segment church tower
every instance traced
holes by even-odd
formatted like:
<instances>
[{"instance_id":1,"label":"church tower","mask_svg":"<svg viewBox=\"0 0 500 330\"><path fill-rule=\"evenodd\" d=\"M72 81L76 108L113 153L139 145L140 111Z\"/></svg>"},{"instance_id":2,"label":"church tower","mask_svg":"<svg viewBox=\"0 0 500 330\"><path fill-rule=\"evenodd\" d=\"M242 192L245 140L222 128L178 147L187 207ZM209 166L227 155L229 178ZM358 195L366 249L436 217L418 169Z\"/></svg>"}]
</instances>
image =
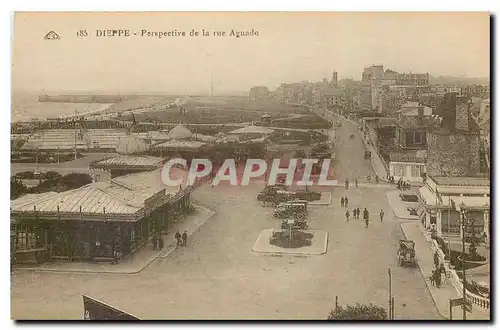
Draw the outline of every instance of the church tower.
<instances>
[{"instance_id":1,"label":"church tower","mask_svg":"<svg viewBox=\"0 0 500 330\"><path fill-rule=\"evenodd\" d=\"M338 87L338 75L336 71L334 71L332 75L331 86L334 87Z\"/></svg>"}]
</instances>

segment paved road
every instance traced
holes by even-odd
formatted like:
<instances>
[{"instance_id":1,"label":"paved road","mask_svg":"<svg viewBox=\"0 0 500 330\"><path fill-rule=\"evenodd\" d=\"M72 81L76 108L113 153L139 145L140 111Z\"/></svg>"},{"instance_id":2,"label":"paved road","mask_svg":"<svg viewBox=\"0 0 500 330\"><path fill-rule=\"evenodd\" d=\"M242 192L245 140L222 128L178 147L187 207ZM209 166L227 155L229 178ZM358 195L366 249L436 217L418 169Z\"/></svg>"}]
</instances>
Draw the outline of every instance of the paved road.
<instances>
[{"instance_id":1,"label":"paved road","mask_svg":"<svg viewBox=\"0 0 500 330\"><path fill-rule=\"evenodd\" d=\"M261 189L261 185L256 184L246 187L204 187L195 193L195 199L215 209L218 213L191 236L188 247L174 252L168 258L159 260L137 275L79 275L36 273L17 273L12 276L12 314L13 318L62 319L82 319L82 294L87 294L123 309L143 319L325 319L338 294L340 304L372 302L387 307L388 287L387 267L393 269L393 289L396 304L395 315L401 319L439 319L438 315L418 269L396 267L396 242L402 235L398 221L391 216L383 188L346 189L339 187L333 189L333 206L310 206L310 228L327 230L330 234L328 251L325 255L304 257L261 255L250 251L261 230L280 226L271 216L272 208L261 206L255 199L255 193ZM386 218L384 224L374 219L367 230L360 219L346 223L338 201L341 195L350 197L350 205L367 206L375 218L380 207L385 208Z\"/></svg>"},{"instance_id":2,"label":"paved road","mask_svg":"<svg viewBox=\"0 0 500 330\"><path fill-rule=\"evenodd\" d=\"M72 161L61 163L40 163L38 167L41 172L54 171L58 172L64 175L77 172L80 173L90 173L89 164L93 161L103 159L117 154L113 153L91 153L93 154L88 154L81 158ZM34 171L36 168L36 164L32 163L11 163L11 175L21 172L26 171Z\"/></svg>"},{"instance_id":3,"label":"paved road","mask_svg":"<svg viewBox=\"0 0 500 330\"><path fill-rule=\"evenodd\" d=\"M336 129L336 140L334 140L334 144L336 157L334 164L338 179L341 183L347 178L352 184L356 178L360 182L367 182L367 177L371 176L373 182L375 177L375 173L373 169L371 161L368 159L364 159L364 152L365 150L362 139L361 132L357 130L357 126L351 122L342 118L337 117L342 124L342 127ZM349 138L354 133L354 139Z\"/></svg>"}]
</instances>

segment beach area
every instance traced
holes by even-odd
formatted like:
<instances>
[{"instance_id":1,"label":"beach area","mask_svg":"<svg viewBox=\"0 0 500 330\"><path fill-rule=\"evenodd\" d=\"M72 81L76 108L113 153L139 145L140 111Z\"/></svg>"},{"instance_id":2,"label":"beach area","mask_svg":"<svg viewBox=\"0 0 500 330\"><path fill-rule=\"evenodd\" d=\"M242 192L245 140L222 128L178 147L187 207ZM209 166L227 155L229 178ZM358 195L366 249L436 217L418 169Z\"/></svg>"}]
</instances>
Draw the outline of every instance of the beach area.
<instances>
[{"instance_id":1,"label":"beach area","mask_svg":"<svg viewBox=\"0 0 500 330\"><path fill-rule=\"evenodd\" d=\"M20 93L13 93L11 107L11 122L20 122L36 120L45 120L49 118L69 117L73 116L76 110L79 115L84 115L97 114L101 112L105 112L112 104L94 103L74 103L52 102L38 102L38 94Z\"/></svg>"}]
</instances>

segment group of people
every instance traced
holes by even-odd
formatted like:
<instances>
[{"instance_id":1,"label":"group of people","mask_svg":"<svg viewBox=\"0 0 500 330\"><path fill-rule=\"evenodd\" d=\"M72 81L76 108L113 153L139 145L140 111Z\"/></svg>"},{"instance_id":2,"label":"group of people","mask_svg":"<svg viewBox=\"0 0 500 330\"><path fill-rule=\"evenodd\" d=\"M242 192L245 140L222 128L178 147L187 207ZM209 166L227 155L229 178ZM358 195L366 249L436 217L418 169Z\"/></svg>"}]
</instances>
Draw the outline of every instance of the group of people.
<instances>
[{"instance_id":1,"label":"group of people","mask_svg":"<svg viewBox=\"0 0 500 330\"><path fill-rule=\"evenodd\" d=\"M157 250L155 249L159 248L159 250L162 250L164 246L164 241L162 236L160 235L155 234L153 237L152 241L153 245L153 250Z\"/></svg>"},{"instance_id":2,"label":"group of people","mask_svg":"<svg viewBox=\"0 0 500 330\"><path fill-rule=\"evenodd\" d=\"M345 179L345 189L349 189L349 183L350 185L349 179ZM355 188L358 188L359 181L356 179L354 181ZM369 174L367 177L367 181L370 183L372 182L372 178ZM376 174L375 177L375 183L379 183L379 178Z\"/></svg>"},{"instance_id":3,"label":"group of people","mask_svg":"<svg viewBox=\"0 0 500 330\"><path fill-rule=\"evenodd\" d=\"M411 185L409 181L405 181L403 177L400 177L396 185L397 185L397 188L401 190L409 190L411 187Z\"/></svg>"},{"instance_id":4,"label":"group of people","mask_svg":"<svg viewBox=\"0 0 500 330\"><path fill-rule=\"evenodd\" d=\"M153 250L157 249L162 250L164 247L164 240L162 236L157 234L156 233L153 237L152 241L153 245ZM182 234L178 231L177 231L174 236L177 242L177 246L187 246L187 231L186 231Z\"/></svg>"},{"instance_id":5,"label":"group of people","mask_svg":"<svg viewBox=\"0 0 500 330\"><path fill-rule=\"evenodd\" d=\"M439 263L439 257L437 251L434 254L434 264L435 268L432 272L430 279L432 285L438 287L438 289L441 285L441 284L445 282L446 276L446 270L443 263Z\"/></svg>"},{"instance_id":6,"label":"group of people","mask_svg":"<svg viewBox=\"0 0 500 330\"><path fill-rule=\"evenodd\" d=\"M177 242L177 247L182 246L187 246L187 231L183 231L185 232L181 235L179 231L178 230L175 234L175 238Z\"/></svg>"},{"instance_id":7,"label":"group of people","mask_svg":"<svg viewBox=\"0 0 500 330\"><path fill-rule=\"evenodd\" d=\"M346 197L341 197L341 207L348 207L348 198Z\"/></svg>"},{"instance_id":8,"label":"group of people","mask_svg":"<svg viewBox=\"0 0 500 330\"><path fill-rule=\"evenodd\" d=\"M369 222L369 212L366 207L365 207L363 211L363 219L365 222L365 228L368 228ZM359 206L352 210L353 218L354 219L359 219L361 211ZM340 201L341 205L341 207L348 207L348 197L344 197L342 196ZM346 221L347 223L350 219L351 214L348 208L345 213ZM381 209L379 214L380 218L380 222L384 222L383 221L385 215L385 212Z\"/></svg>"}]
</instances>

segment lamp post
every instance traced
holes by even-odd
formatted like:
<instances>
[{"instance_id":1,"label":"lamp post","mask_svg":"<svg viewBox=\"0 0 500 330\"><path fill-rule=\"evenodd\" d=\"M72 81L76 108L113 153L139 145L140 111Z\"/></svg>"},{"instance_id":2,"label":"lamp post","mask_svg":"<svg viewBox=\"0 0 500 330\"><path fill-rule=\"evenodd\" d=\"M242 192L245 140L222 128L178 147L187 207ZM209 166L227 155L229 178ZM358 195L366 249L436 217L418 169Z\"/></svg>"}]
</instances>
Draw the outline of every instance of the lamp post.
<instances>
[{"instance_id":1,"label":"lamp post","mask_svg":"<svg viewBox=\"0 0 500 330\"><path fill-rule=\"evenodd\" d=\"M463 288L462 292L463 298L462 306L463 316L463 320L466 320L467 316L466 315L466 282L465 259L465 238L466 220L467 222L466 215L465 205L463 201L460 205L461 224L462 234L462 269L462 280Z\"/></svg>"},{"instance_id":2,"label":"lamp post","mask_svg":"<svg viewBox=\"0 0 500 330\"><path fill-rule=\"evenodd\" d=\"M392 275L391 270L392 269L388 268L388 272L389 278L388 276L389 282L389 319L391 320L393 319L392 314L393 307L392 286Z\"/></svg>"}]
</instances>

